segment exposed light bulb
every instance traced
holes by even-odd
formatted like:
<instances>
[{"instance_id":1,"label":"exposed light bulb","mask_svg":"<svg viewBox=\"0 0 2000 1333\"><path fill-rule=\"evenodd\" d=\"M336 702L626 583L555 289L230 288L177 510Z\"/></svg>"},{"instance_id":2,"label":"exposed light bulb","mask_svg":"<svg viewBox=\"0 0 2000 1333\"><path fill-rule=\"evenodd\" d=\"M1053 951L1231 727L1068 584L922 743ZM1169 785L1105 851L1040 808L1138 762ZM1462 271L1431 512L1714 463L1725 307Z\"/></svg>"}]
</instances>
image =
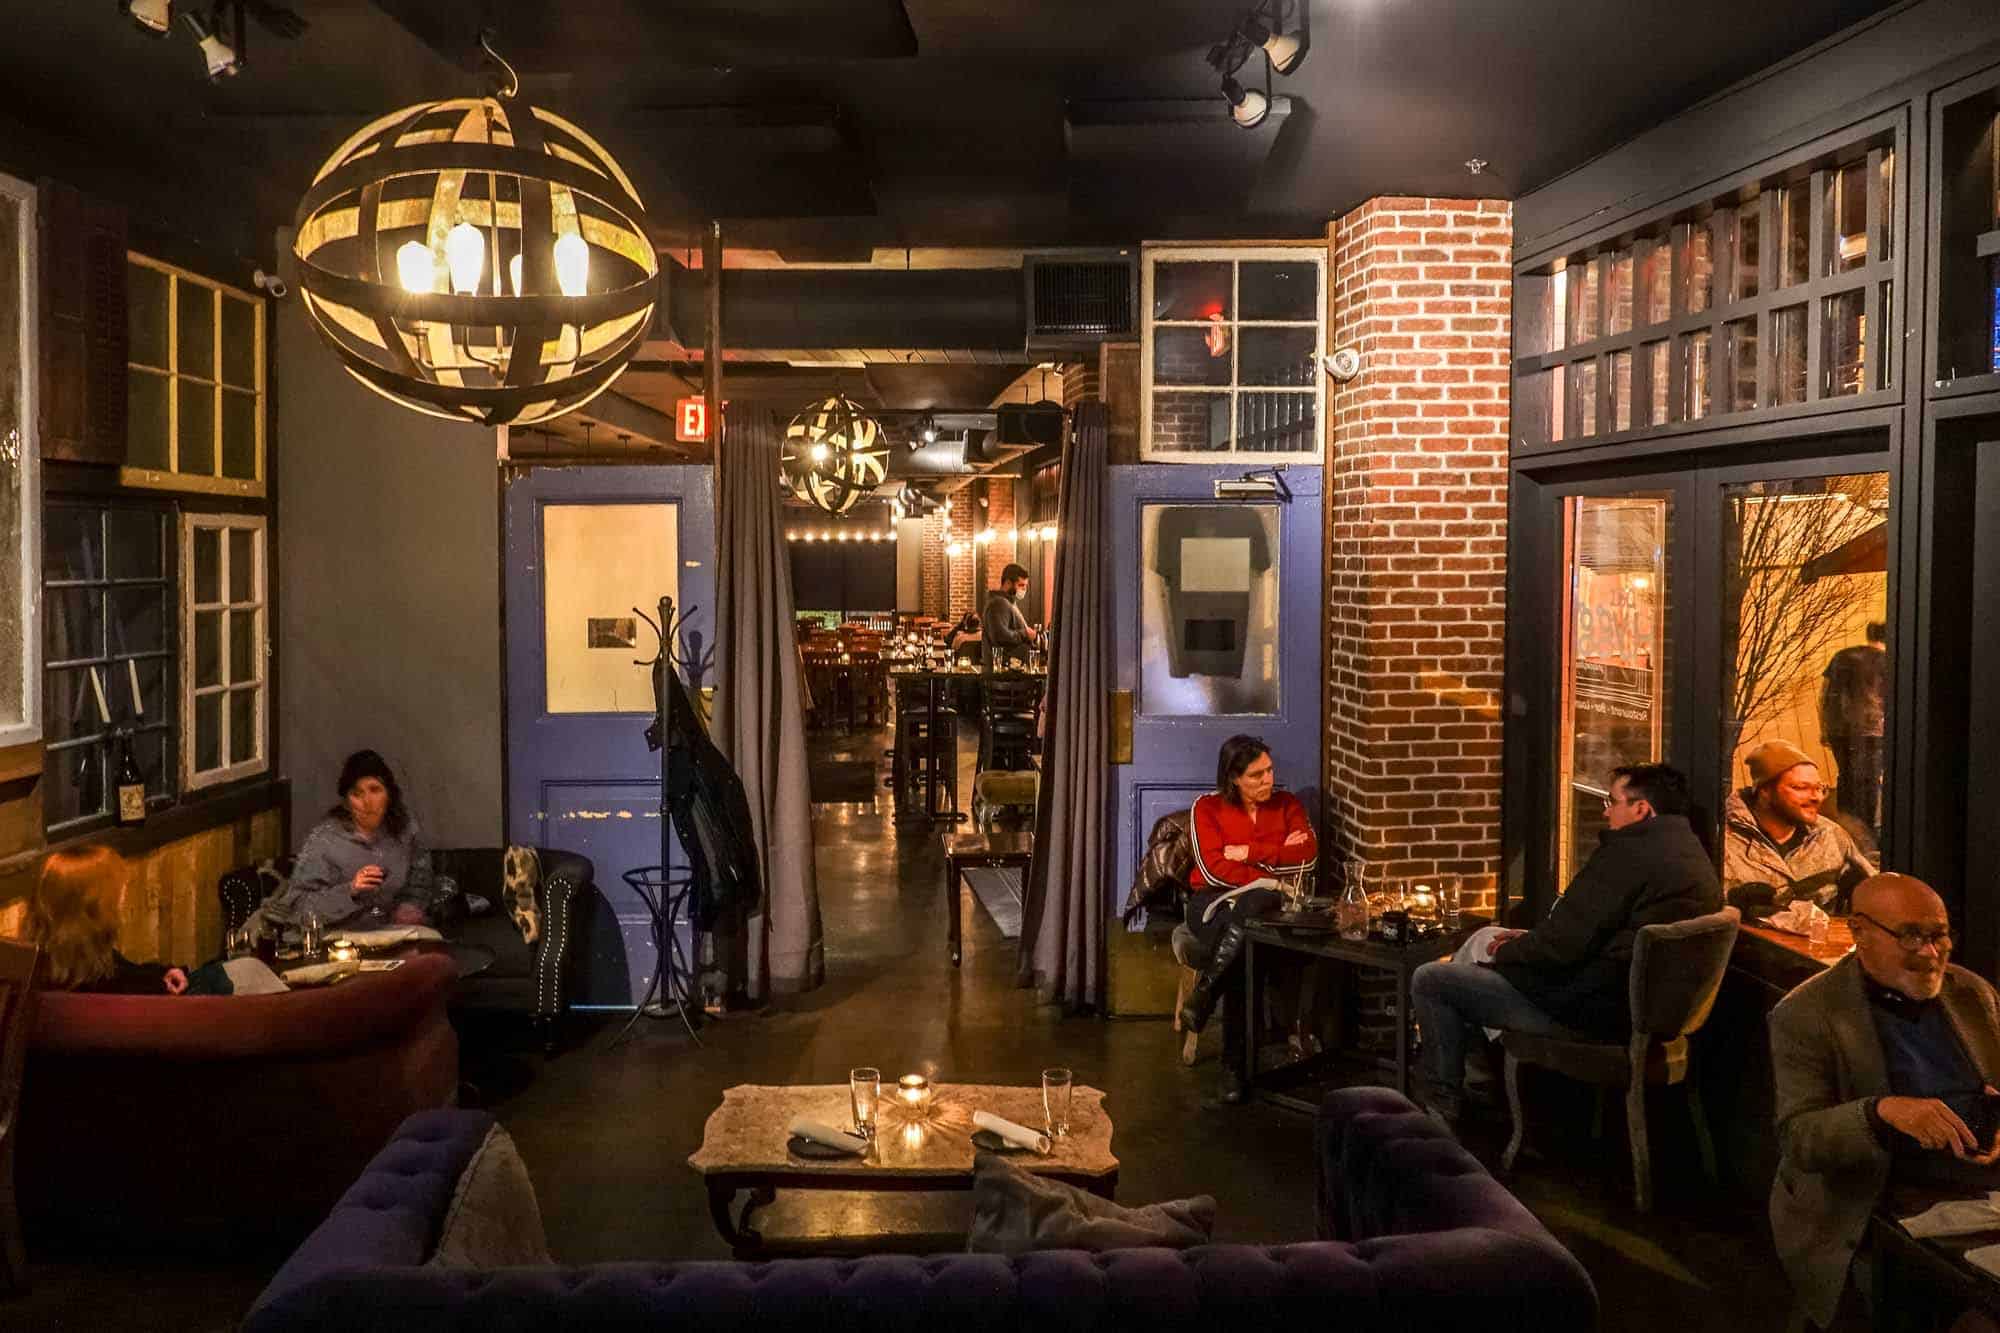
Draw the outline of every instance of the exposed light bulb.
<instances>
[{"instance_id":1,"label":"exposed light bulb","mask_svg":"<svg viewBox=\"0 0 2000 1333\"><path fill-rule=\"evenodd\" d=\"M844 543L849 540L849 535L844 529L837 534L837 540Z\"/></svg>"},{"instance_id":2,"label":"exposed light bulb","mask_svg":"<svg viewBox=\"0 0 2000 1333\"><path fill-rule=\"evenodd\" d=\"M554 246L554 258L559 288L564 296L575 298L585 295L588 287L589 245L578 233L571 232L558 237Z\"/></svg>"},{"instance_id":3,"label":"exposed light bulb","mask_svg":"<svg viewBox=\"0 0 2000 1333\"><path fill-rule=\"evenodd\" d=\"M823 443L815 443L809 452L809 456L814 463L820 463L826 461L828 454L828 447Z\"/></svg>"},{"instance_id":4,"label":"exposed light bulb","mask_svg":"<svg viewBox=\"0 0 2000 1333\"><path fill-rule=\"evenodd\" d=\"M953 503L948 499L942 503L941 512L948 515L953 511Z\"/></svg>"},{"instance_id":5,"label":"exposed light bulb","mask_svg":"<svg viewBox=\"0 0 2000 1333\"><path fill-rule=\"evenodd\" d=\"M485 239L477 228L466 222L460 222L451 228L446 237L445 250L453 293L468 294L477 292L485 258Z\"/></svg>"},{"instance_id":6,"label":"exposed light bulb","mask_svg":"<svg viewBox=\"0 0 2000 1333\"><path fill-rule=\"evenodd\" d=\"M523 256L517 253L509 261L509 277L512 293L517 296L523 294Z\"/></svg>"},{"instance_id":7,"label":"exposed light bulb","mask_svg":"<svg viewBox=\"0 0 2000 1333\"><path fill-rule=\"evenodd\" d=\"M421 242L413 240L405 243L398 250L396 256L399 283L405 291L413 293L428 293L434 291L436 266L434 255L428 246Z\"/></svg>"},{"instance_id":8,"label":"exposed light bulb","mask_svg":"<svg viewBox=\"0 0 2000 1333\"><path fill-rule=\"evenodd\" d=\"M1019 533L1017 529L1010 528L1007 535L1007 539L1010 544L1018 543L1019 539Z\"/></svg>"},{"instance_id":9,"label":"exposed light bulb","mask_svg":"<svg viewBox=\"0 0 2000 1333\"><path fill-rule=\"evenodd\" d=\"M898 541L899 537L898 532L893 528L887 530L886 539L892 542Z\"/></svg>"},{"instance_id":10,"label":"exposed light bulb","mask_svg":"<svg viewBox=\"0 0 2000 1333\"><path fill-rule=\"evenodd\" d=\"M1041 535L1042 539L1045 543L1053 543L1057 537L1057 529L1055 525L1051 524L1043 527Z\"/></svg>"}]
</instances>

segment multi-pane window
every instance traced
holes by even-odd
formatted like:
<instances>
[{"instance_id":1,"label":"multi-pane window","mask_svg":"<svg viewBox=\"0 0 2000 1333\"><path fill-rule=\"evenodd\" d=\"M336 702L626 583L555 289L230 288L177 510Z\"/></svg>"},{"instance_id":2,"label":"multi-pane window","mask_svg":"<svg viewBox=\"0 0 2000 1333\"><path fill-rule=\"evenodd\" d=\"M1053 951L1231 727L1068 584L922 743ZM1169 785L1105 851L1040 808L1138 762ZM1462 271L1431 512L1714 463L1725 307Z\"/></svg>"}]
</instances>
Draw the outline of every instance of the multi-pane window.
<instances>
[{"instance_id":1,"label":"multi-pane window","mask_svg":"<svg viewBox=\"0 0 2000 1333\"><path fill-rule=\"evenodd\" d=\"M1887 134L1653 223L1615 242L1565 257L1518 282L1521 356L1516 365L1516 428L1530 444L1581 441L1725 415L1854 397L1891 388L1895 353L1878 333L1893 326L1895 157L1894 139Z\"/></svg>"},{"instance_id":2,"label":"multi-pane window","mask_svg":"<svg viewBox=\"0 0 2000 1333\"><path fill-rule=\"evenodd\" d=\"M181 527L183 668L182 725L185 735L183 777L185 788L195 789L263 772L267 766L266 611L266 530L264 518L252 515L186 514Z\"/></svg>"},{"instance_id":3,"label":"multi-pane window","mask_svg":"<svg viewBox=\"0 0 2000 1333\"><path fill-rule=\"evenodd\" d=\"M128 356L128 441L123 480L128 484L221 494L264 495L266 346L264 302L254 296L134 253L128 256L127 286Z\"/></svg>"},{"instance_id":4,"label":"multi-pane window","mask_svg":"<svg viewBox=\"0 0 2000 1333\"><path fill-rule=\"evenodd\" d=\"M50 501L45 514L43 564L45 741L44 818L51 834L110 814L117 784L106 776L119 758L116 733L129 730L149 798L171 797L179 710L172 703L176 676L174 622L168 609L173 583L170 516L163 508Z\"/></svg>"},{"instance_id":5,"label":"multi-pane window","mask_svg":"<svg viewBox=\"0 0 2000 1333\"><path fill-rule=\"evenodd\" d=\"M40 736L39 682L33 613L39 564L36 414L36 258L35 191L27 184L0 175L0 747L31 742Z\"/></svg>"},{"instance_id":6,"label":"multi-pane window","mask_svg":"<svg viewBox=\"0 0 2000 1333\"><path fill-rule=\"evenodd\" d=\"M1143 293L1148 314L1142 348L1142 455L1153 460L1215 462L1232 455L1255 455L1262 459L1318 459L1321 447L1324 257L1322 252L1294 248L1186 249L1163 247L1146 251Z\"/></svg>"}]
</instances>

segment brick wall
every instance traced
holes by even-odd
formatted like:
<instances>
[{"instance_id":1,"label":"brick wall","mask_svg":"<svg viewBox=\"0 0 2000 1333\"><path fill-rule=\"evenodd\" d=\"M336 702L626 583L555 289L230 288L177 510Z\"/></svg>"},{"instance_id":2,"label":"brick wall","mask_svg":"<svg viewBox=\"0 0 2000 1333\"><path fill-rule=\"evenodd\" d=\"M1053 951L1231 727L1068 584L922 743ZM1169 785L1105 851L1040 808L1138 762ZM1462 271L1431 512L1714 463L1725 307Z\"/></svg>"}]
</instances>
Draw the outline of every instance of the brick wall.
<instances>
[{"instance_id":1,"label":"brick wall","mask_svg":"<svg viewBox=\"0 0 2000 1333\"><path fill-rule=\"evenodd\" d=\"M1506 202L1385 197L1369 201L1331 226L1330 349L1352 347L1362 354L1362 373L1344 386L1330 380L1327 504L1326 796L1334 856L1364 856L1377 872L1399 877L1462 873L1470 902L1492 904L1498 866L1508 419L1511 209Z\"/></svg>"},{"instance_id":2,"label":"brick wall","mask_svg":"<svg viewBox=\"0 0 2000 1333\"><path fill-rule=\"evenodd\" d=\"M1015 489L1012 478L977 483L977 488L987 504L983 512L984 525L992 530L995 538L984 548L984 555L981 565L985 574L975 591L975 598L982 604L987 590L998 587L1002 570L1017 559L1018 539L1009 541L1008 533L1016 528Z\"/></svg>"},{"instance_id":3,"label":"brick wall","mask_svg":"<svg viewBox=\"0 0 2000 1333\"><path fill-rule=\"evenodd\" d=\"M924 614L956 621L968 611L977 611L976 572L981 559L972 552L977 510L976 497L983 483L974 483L951 495L952 512L948 516L939 509L924 517L919 572L921 603ZM956 541L964 550L956 560L948 557L946 547Z\"/></svg>"}]
</instances>

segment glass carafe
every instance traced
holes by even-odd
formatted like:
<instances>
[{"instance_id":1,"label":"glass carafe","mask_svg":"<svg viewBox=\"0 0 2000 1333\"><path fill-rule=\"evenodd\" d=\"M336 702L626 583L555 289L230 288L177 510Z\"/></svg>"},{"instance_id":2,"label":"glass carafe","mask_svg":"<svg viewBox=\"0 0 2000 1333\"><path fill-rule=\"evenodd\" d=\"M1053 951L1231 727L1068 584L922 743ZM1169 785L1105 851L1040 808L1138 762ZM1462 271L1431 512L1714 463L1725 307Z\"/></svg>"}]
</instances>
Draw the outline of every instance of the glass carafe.
<instances>
[{"instance_id":1,"label":"glass carafe","mask_svg":"<svg viewBox=\"0 0 2000 1333\"><path fill-rule=\"evenodd\" d=\"M1369 908L1365 886L1365 864L1358 860L1352 860L1347 863L1346 883L1341 897L1336 905L1335 917L1339 935L1343 940L1357 941L1366 939L1369 925Z\"/></svg>"}]
</instances>

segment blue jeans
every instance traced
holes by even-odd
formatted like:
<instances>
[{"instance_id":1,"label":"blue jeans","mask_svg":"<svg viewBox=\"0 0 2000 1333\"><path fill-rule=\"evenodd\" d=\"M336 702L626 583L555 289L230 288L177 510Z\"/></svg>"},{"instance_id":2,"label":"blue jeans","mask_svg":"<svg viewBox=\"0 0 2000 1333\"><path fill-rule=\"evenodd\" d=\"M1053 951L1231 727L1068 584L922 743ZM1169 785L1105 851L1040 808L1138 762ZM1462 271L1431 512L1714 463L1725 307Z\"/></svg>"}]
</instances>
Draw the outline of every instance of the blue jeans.
<instances>
[{"instance_id":1,"label":"blue jeans","mask_svg":"<svg viewBox=\"0 0 2000 1333\"><path fill-rule=\"evenodd\" d=\"M1500 1028L1540 1036L1575 1036L1490 967L1482 964L1439 961L1420 966L1412 975L1412 1004L1422 1037L1420 1064L1426 1103L1441 1109L1455 1110L1462 1092L1467 1048L1477 1029Z\"/></svg>"}]
</instances>

